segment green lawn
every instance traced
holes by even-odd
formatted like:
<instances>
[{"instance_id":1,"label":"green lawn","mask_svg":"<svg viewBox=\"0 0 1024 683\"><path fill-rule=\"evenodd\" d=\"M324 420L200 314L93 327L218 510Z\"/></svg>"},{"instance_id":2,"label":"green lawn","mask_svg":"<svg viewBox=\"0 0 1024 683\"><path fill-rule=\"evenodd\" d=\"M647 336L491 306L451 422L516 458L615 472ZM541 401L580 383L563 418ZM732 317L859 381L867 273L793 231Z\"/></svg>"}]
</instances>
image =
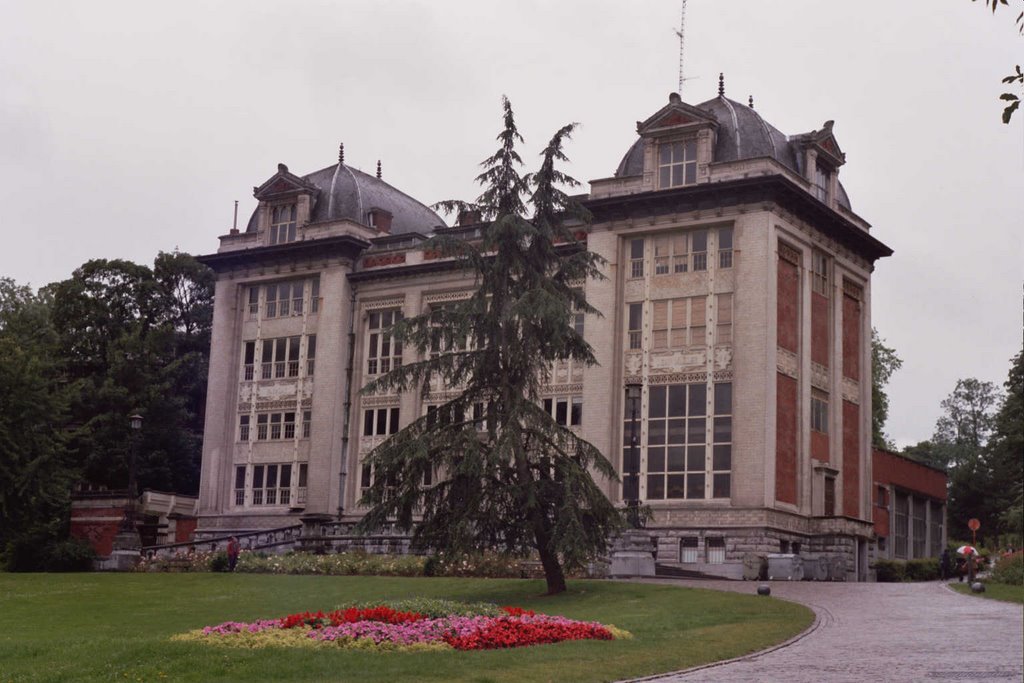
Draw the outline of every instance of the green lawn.
<instances>
[{"instance_id":1,"label":"green lawn","mask_svg":"<svg viewBox=\"0 0 1024 683\"><path fill-rule=\"evenodd\" d=\"M1024 585L1012 585L988 582L984 584L986 589L984 593L976 594L971 591L968 583L950 583L949 585L957 591L965 594L1003 601L1024 604Z\"/></svg>"},{"instance_id":2,"label":"green lawn","mask_svg":"<svg viewBox=\"0 0 1024 683\"><path fill-rule=\"evenodd\" d=\"M742 595L671 587L599 581L574 581L566 595L545 598L541 581L469 579L290 576L222 574L0 574L0 683L31 681L381 681L608 681L679 669L759 650L795 635L812 624L813 613L799 605L753 595ZM297 611L333 608L356 601L419 596L524 606L541 612L613 624L633 632L635 640L576 642L500 651L417 653L371 653L351 651L266 649L242 650L168 641L176 633L225 621L276 617Z\"/></svg>"}]
</instances>

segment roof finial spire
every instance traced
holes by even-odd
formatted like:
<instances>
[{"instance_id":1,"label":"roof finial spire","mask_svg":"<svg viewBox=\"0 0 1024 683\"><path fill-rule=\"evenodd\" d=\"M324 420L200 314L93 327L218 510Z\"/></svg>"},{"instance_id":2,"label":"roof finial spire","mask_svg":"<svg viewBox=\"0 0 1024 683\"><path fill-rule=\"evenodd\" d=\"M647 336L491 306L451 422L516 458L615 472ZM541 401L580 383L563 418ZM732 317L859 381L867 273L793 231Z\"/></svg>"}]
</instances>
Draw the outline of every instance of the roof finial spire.
<instances>
[{"instance_id":1,"label":"roof finial spire","mask_svg":"<svg viewBox=\"0 0 1024 683\"><path fill-rule=\"evenodd\" d=\"M719 78L719 82L718 95L723 98L725 93L724 78L724 73L720 72Z\"/></svg>"},{"instance_id":2,"label":"roof finial spire","mask_svg":"<svg viewBox=\"0 0 1024 683\"><path fill-rule=\"evenodd\" d=\"M344 144L342 141L339 145L339 157L338 155L339 164L344 164Z\"/></svg>"},{"instance_id":3,"label":"roof finial spire","mask_svg":"<svg viewBox=\"0 0 1024 683\"><path fill-rule=\"evenodd\" d=\"M376 172L376 176L377 180L382 178L382 173L381 162L378 158L377 163Z\"/></svg>"},{"instance_id":4,"label":"roof finial spire","mask_svg":"<svg viewBox=\"0 0 1024 683\"><path fill-rule=\"evenodd\" d=\"M748 98L748 105L752 110L754 107L754 100L752 95L751 94Z\"/></svg>"}]
</instances>

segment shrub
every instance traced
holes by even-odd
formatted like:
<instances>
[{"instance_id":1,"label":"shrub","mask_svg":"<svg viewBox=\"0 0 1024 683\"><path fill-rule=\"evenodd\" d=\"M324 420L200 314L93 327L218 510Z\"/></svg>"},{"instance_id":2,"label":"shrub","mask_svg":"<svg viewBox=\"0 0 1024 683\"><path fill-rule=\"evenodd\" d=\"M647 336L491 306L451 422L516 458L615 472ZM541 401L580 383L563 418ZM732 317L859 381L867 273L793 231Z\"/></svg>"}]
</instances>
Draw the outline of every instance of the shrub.
<instances>
[{"instance_id":1,"label":"shrub","mask_svg":"<svg viewBox=\"0 0 1024 683\"><path fill-rule=\"evenodd\" d=\"M995 566L990 575L990 581L997 583L1020 585L1024 585L1024 551L1019 551L1009 555L1002 557L996 562Z\"/></svg>"},{"instance_id":2,"label":"shrub","mask_svg":"<svg viewBox=\"0 0 1024 683\"><path fill-rule=\"evenodd\" d=\"M253 573L347 575L408 576L423 576L426 559L418 556L384 555L372 555L361 552L354 552L320 555L305 553L290 553L285 555L261 557L252 553L242 552L235 571Z\"/></svg>"},{"instance_id":3,"label":"shrub","mask_svg":"<svg viewBox=\"0 0 1024 683\"><path fill-rule=\"evenodd\" d=\"M877 560L875 564L876 576L878 582L903 582L906 578L906 563L898 560Z\"/></svg>"},{"instance_id":4,"label":"shrub","mask_svg":"<svg viewBox=\"0 0 1024 683\"><path fill-rule=\"evenodd\" d=\"M229 572L229 561L226 552L215 552L209 560L209 569L213 572Z\"/></svg>"},{"instance_id":5,"label":"shrub","mask_svg":"<svg viewBox=\"0 0 1024 683\"><path fill-rule=\"evenodd\" d=\"M95 557L95 552L89 543L80 539L70 539L56 542L49 546L47 554L45 567L46 571L59 572L83 572L92 570Z\"/></svg>"},{"instance_id":6,"label":"shrub","mask_svg":"<svg viewBox=\"0 0 1024 683\"><path fill-rule=\"evenodd\" d=\"M939 560L936 558L919 558L906 562L905 571L905 581L930 581L940 579L940 573Z\"/></svg>"}]
</instances>

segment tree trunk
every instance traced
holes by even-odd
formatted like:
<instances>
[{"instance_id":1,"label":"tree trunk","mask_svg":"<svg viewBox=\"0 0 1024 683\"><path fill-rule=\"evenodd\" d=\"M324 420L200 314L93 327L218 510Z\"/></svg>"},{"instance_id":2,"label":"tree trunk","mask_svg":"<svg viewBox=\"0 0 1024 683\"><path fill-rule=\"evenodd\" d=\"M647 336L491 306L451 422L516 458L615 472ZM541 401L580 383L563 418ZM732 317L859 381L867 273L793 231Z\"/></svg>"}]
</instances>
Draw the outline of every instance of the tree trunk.
<instances>
[{"instance_id":1,"label":"tree trunk","mask_svg":"<svg viewBox=\"0 0 1024 683\"><path fill-rule=\"evenodd\" d=\"M540 559L544 570L547 587L547 595L553 595L567 591L564 572L556 553L551 552L548 548L549 534L543 529L536 529L535 535Z\"/></svg>"}]
</instances>

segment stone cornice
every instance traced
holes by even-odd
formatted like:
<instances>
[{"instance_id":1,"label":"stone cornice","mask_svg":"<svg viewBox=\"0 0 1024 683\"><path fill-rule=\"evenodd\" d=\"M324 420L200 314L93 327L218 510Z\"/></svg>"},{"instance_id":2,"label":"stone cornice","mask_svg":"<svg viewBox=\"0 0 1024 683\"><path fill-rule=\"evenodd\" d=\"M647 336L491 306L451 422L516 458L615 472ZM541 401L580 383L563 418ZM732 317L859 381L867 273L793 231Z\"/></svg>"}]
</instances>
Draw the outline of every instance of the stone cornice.
<instances>
[{"instance_id":1,"label":"stone cornice","mask_svg":"<svg viewBox=\"0 0 1024 683\"><path fill-rule=\"evenodd\" d=\"M837 212L829 208L791 180L780 174L685 186L668 190L652 191L587 200L583 205L593 213L593 224L670 214L683 214L693 212L712 212L718 208L741 205L773 203L794 214L852 251L872 262L880 258L893 255L892 249Z\"/></svg>"},{"instance_id":2,"label":"stone cornice","mask_svg":"<svg viewBox=\"0 0 1024 683\"><path fill-rule=\"evenodd\" d=\"M300 241L270 246L251 248L198 256L197 260L218 273L222 273L241 268L250 268L256 266L272 266L306 260L321 260L325 258L338 257L354 260L370 245L369 241L353 236L344 235L320 239Z\"/></svg>"}]
</instances>

